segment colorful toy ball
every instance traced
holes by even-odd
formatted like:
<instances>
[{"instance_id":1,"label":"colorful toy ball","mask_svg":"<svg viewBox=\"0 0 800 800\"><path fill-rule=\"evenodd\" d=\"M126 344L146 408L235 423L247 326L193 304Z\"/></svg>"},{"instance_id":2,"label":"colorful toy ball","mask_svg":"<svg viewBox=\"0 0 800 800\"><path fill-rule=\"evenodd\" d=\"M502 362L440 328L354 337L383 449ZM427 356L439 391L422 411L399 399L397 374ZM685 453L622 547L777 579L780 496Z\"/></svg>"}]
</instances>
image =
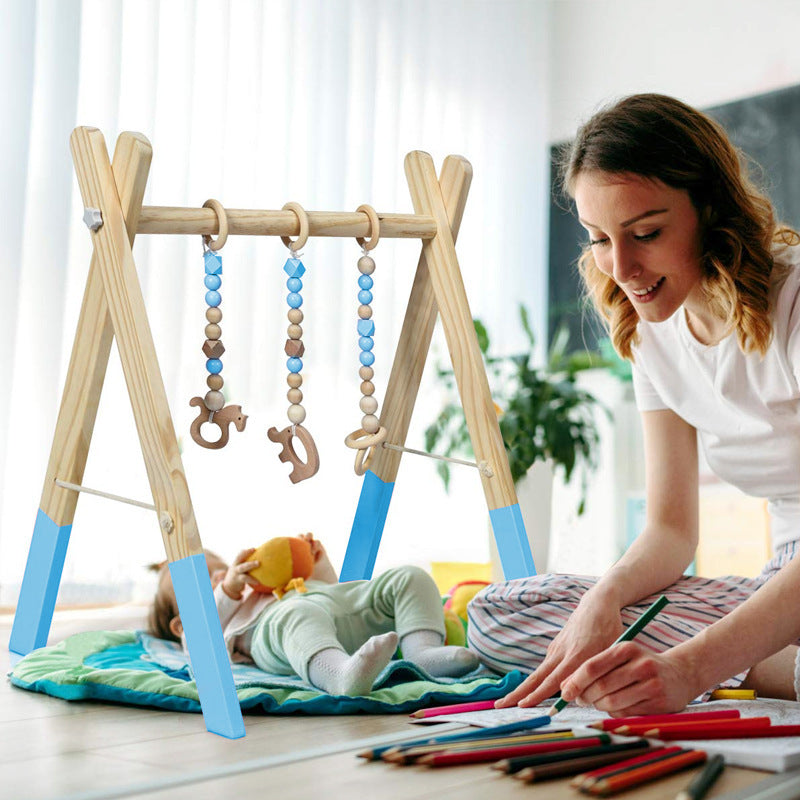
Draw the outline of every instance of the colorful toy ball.
<instances>
[{"instance_id":1,"label":"colorful toy ball","mask_svg":"<svg viewBox=\"0 0 800 800\"><path fill-rule=\"evenodd\" d=\"M311 576L314 565L310 542L297 537L277 537L267 541L255 550L250 559L259 561L259 565L248 573L262 585L253 587L254 592L275 593L280 597L293 581L299 591L305 591L302 582Z\"/></svg>"},{"instance_id":2,"label":"colorful toy ball","mask_svg":"<svg viewBox=\"0 0 800 800\"><path fill-rule=\"evenodd\" d=\"M454 612L462 621L466 626L467 622L467 605L477 593L490 584L488 582L479 580L468 580L457 583L453 586L448 593L449 596L444 605L444 609Z\"/></svg>"}]
</instances>

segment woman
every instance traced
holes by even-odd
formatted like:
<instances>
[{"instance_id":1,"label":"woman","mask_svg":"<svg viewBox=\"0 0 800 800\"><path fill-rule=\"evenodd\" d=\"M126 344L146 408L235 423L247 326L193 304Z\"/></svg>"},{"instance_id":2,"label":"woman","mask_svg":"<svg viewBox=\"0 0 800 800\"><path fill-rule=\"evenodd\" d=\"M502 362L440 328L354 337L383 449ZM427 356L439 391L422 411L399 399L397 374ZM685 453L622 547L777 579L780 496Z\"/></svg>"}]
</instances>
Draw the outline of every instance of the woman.
<instances>
[{"instance_id":1,"label":"woman","mask_svg":"<svg viewBox=\"0 0 800 800\"><path fill-rule=\"evenodd\" d=\"M707 116L672 98L653 94L628 97L594 115L579 131L565 158L562 178L590 240L579 262L586 289L606 323L617 352L632 361L635 391L645 436L646 528L620 560L599 580L548 575L491 586L470 607L470 644L490 667L537 669L498 705L534 706L560 690L564 699L589 704L615 715L678 711L694 698L722 684L750 686L767 695L795 699L794 672L800 634L800 559L792 561L800 534L800 251L798 234L775 221L771 203L751 184L738 154L721 128ZM775 556L758 578L701 579L681 577L694 555L698 539L698 441L717 476L749 493L767 498ZM663 591L672 602L635 642L610 646L624 629Z\"/></svg>"}]
</instances>

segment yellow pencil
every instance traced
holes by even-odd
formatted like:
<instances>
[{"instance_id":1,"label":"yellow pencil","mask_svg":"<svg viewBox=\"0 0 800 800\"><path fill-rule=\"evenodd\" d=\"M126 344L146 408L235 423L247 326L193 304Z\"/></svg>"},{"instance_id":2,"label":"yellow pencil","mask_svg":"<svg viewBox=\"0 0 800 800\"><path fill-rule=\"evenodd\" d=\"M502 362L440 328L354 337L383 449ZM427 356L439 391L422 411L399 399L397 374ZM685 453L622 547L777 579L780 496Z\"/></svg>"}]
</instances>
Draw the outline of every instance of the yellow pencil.
<instances>
[{"instance_id":1,"label":"yellow pencil","mask_svg":"<svg viewBox=\"0 0 800 800\"><path fill-rule=\"evenodd\" d=\"M755 689L715 689L710 696L710 700L722 700L726 699L737 700L754 700L758 697Z\"/></svg>"}]
</instances>

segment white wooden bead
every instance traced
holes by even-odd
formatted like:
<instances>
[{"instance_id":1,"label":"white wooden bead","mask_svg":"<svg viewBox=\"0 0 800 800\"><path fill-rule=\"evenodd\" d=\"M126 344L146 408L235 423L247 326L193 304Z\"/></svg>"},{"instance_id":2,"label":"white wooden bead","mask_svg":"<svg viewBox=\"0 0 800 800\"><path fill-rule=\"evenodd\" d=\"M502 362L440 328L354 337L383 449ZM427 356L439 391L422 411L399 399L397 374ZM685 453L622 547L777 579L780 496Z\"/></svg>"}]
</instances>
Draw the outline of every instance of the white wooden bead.
<instances>
[{"instance_id":1,"label":"white wooden bead","mask_svg":"<svg viewBox=\"0 0 800 800\"><path fill-rule=\"evenodd\" d=\"M212 411L219 411L224 407L225 401L222 392L215 390L211 390L205 394L204 403L206 408Z\"/></svg>"},{"instance_id":2,"label":"white wooden bead","mask_svg":"<svg viewBox=\"0 0 800 800\"><path fill-rule=\"evenodd\" d=\"M297 308L290 308L287 313L287 317L290 323L295 324L299 324L304 320L304 315L301 309Z\"/></svg>"},{"instance_id":3,"label":"white wooden bead","mask_svg":"<svg viewBox=\"0 0 800 800\"><path fill-rule=\"evenodd\" d=\"M368 434L373 434L377 432L380 426L378 418L373 415L367 415L362 418L362 429Z\"/></svg>"},{"instance_id":4,"label":"white wooden bead","mask_svg":"<svg viewBox=\"0 0 800 800\"><path fill-rule=\"evenodd\" d=\"M221 329L219 325L214 323L209 323L205 328L205 334L207 339L212 340L218 340L221 335Z\"/></svg>"},{"instance_id":5,"label":"white wooden bead","mask_svg":"<svg viewBox=\"0 0 800 800\"><path fill-rule=\"evenodd\" d=\"M300 373L288 373L287 378L287 384L292 388L299 388L302 384L303 379Z\"/></svg>"},{"instance_id":6,"label":"white wooden bead","mask_svg":"<svg viewBox=\"0 0 800 800\"><path fill-rule=\"evenodd\" d=\"M303 398L303 392L298 388L291 388L287 393L287 400L292 404L300 404Z\"/></svg>"},{"instance_id":7,"label":"white wooden bead","mask_svg":"<svg viewBox=\"0 0 800 800\"><path fill-rule=\"evenodd\" d=\"M359 376L365 381L370 381L374 375L374 371L372 367L362 365L359 369Z\"/></svg>"},{"instance_id":8,"label":"white wooden bead","mask_svg":"<svg viewBox=\"0 0 800 800\"><path fill-rule=\"evenodd\" d=\"M359 258L358 263L358 267L359 271L363 274L369 275L373 273L375 269L375 261L369 256L366 255Z\"/></svg>"},{"instance_id":9,"label":"white wooden bead","mask_svg":"<svg viewBox=\"0 0 800 800\"><path fill-rule=\"evenodd\" d=\"M358 314L361 319L368 319L372 317L372 310L371 306L362 304L360 305L358 310Z\"/></svg>"},{"instance_id":10,"label":"white wooden bead","mask_svg":"<svg viewBox=\"0 0 800 800\"><path fill-rule=\"evenodd\" d=\"M368 396L374 394L375 388L374 384L370 380L366 380L361 383L360 390L363 395Z\"/></svg>"},{"instance_id":11,"label":"white wooden bead","mask_svg":"<svg viewBox=\"0 0 800 800\"><path fill-rule=\"evenodd\" d=\"M297 324L290 324L287 329L287 334L289 338L297 340L302 337L303 330L301 326Z\"/></svg>"},{"instance_id":12,"label":"white wooden bead","mask_svg":"<svg viewBox=\"0 0 800 800\"><path fill-rule=\"evenodd\" d=\"M289 407L287 414L290 422L294 424L300 424L306 419L306 411L300 404L294 404Z\"/></svg>"},{"instance_id":13,"label":"white wooden bead","mask_svg":"<svg viewBox=\"0 0 800 800\"><path fill-rule=\"evenodd\" d=\"M362 412L369 415L374 414L378 407L378 402L373 396L364 396L360 401L359 405Z\"/></svg>"},{"instance_id":14,"label":"white wooden bead","mask_svg":"<svg viewBox=\"0 0 800 800\"><path fill-rule=\"evenodd\" d=\"M222 314L221 310L217 307L210 307L206 310L205 314L207 321L211 323L219 323L222 318Z\"/></svg>"}]
</instances>

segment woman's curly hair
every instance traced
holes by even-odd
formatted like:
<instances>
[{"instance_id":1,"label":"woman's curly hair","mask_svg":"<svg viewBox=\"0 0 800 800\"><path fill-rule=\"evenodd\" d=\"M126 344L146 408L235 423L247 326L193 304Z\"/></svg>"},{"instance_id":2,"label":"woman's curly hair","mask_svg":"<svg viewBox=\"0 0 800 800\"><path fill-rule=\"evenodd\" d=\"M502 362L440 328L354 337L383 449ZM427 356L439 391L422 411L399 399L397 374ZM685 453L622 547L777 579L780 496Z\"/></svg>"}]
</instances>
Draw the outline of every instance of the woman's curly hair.
<instances>
[{"instance_id":1,"label":"woman's curly hair","mask_svg":"<svg viewBox=\"0 0 800 800\"><path fill-rule=\"evenodd\" d=\"M774 243L800 244L800 236L789 227L776 221L772 203L751 181L743 154L735 148L721 126L705 114L673 98L656 94L637 94L621 100L597 112L578 131L575 139L563 149L559 163L562 189L572 197L578 176L585 171L634 175L657 180L670 187L687 191L699 217L702 240L702 287L711 311L735 331L741 351L765 353L773 336L770 315L771 288L785 278L785 268L776 265L772 254ZM613 279L598 269L588 244L577 262L586 291L608 328L614 347L621 356L632 360L632 346L638 342L638 315L628 297Z\"/></svg>"}]
</instances>

